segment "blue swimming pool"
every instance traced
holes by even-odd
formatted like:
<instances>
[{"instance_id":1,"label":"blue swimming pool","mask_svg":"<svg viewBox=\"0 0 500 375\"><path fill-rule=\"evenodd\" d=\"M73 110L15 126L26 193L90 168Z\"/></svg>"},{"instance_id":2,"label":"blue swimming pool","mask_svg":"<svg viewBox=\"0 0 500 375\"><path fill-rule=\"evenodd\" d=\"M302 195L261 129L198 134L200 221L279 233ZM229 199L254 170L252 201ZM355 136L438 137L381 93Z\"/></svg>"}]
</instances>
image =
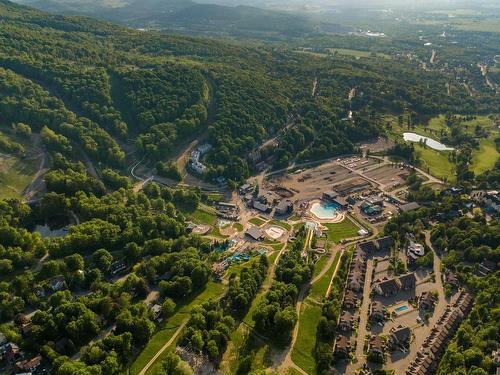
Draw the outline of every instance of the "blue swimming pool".
<instances>
[{"instance_id":1,"label":"blue swimming pool","mask_svg":"<svg viewBox=\"0 0 500 375\"><path fill-rule=\"evenodd\" d=\"M395 312L398 313L400 313L404 311L408 310L408 306L407 305L403 305L401 306L400 306L396 308L395 307Z\"/></svg>"},{"instance_id":2,"label":"blue swimming pool","mask_svg":"<svg viewBox=\"0 0 500 375\"><path fill-rule=\"evenodd\" d=\"M310 212L319 219L332 219L336 218L338 210L338 205L334 203L324 203L316 202L311 205Z\"/></svg>"}]
</instances>

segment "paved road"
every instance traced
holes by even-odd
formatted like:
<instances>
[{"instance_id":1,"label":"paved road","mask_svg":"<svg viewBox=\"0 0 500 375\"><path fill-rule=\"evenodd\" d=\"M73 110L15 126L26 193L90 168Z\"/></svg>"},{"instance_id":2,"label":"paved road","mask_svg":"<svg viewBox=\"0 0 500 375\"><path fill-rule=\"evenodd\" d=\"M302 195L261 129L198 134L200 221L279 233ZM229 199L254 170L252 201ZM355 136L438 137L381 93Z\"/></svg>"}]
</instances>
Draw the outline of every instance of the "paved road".
<instances>
[{"instance_id":1,"label":"paved road","mask_svg":"<svg viewBox=\"0 0 500 375\"><path fill-rule=\"evenodd\" d=\"M356 339L356 346L355 357L358 363L349 365L348 369L354 373L354 370L362 367L366 363L366 359L363 352L364 346L365 337L367 333L366 327L368 320L369 307L371 299L370 297L371 289L371 284L372 276L374 265L373 261L370 257L367 262L365 281L363 292L363 299L362 304L360 310L360 317L359 326ZM352 373L347 371L346 373Z\"/></svg>"}]
</instances>

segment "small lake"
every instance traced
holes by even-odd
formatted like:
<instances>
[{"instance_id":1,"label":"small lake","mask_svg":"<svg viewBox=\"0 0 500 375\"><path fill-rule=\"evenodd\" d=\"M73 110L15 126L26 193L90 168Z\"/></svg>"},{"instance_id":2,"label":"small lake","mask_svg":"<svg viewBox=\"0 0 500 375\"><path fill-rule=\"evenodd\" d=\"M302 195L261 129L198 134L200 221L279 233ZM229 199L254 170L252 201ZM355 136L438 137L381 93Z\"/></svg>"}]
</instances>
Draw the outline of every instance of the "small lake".
<instances>
[{"instance_id":1,"label":"small lake","mask_svg":"<svg viewBox=\"0 0 500 375\"><path fill-rule=\"evenodd\" d=\"M447 146L431 138L419 135L419 134L408 132L404 132L403 135L404 140L408 142L419 142L422 140L429 147L435 150L442 151L450 151L455 149Z\"/></svg>"}]
</instances>

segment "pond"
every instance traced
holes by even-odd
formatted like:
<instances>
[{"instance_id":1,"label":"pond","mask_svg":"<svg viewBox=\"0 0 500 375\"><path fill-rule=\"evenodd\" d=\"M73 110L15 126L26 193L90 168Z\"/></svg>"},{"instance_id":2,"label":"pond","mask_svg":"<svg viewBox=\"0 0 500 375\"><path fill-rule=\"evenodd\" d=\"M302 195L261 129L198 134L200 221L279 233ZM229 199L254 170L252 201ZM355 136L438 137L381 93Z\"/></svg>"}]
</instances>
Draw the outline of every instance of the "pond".
<instances>
[{"instance_id":1,"label":"pond","mask_svg":"<svg viewBox=\"0 0 500 375\"><path fill-rule=\"evenodd\" d=\"M334 203L326 203L328 204L316 202L311 205L310 211L313 215L319 219L324 219L324 220L336 218L338 213L338 205Z\"/></svg>"},{"instance_id":2,"label":"pond","mask_svg":"<svg viewBox=\"0 0 500 375\"><path fill-rule=\"evenodd\" d=\"M431 138L423 136L420 135L415 133L406 132L402 134L405 141L415 142L419 142L422 140L429 147L435 150L440 151L450 151L455 149L447 146Z\"/></svg>"}]
</instances>

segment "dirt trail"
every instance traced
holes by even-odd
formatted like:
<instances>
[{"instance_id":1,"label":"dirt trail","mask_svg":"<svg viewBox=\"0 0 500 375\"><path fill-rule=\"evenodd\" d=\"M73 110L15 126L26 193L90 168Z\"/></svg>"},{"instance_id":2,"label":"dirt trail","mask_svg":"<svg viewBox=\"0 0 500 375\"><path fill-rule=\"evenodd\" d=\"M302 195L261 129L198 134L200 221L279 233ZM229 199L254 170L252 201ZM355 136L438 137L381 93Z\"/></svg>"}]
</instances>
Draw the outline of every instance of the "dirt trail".
<instances>
[{"instance_id":1,"label":"dirt trail","mask_svg":"<svg viewBox=\"0 0 500 375\"><path fill-rule=\"evenodd\" d=\"M318 80L316 76L313 82L313 84L311 96L314 97L316 94L317 90Z\"/></svg>"},{"instance_id":2,"label":"dirt trail","mask_svg":"<svg viewBox=\"0 0 500 375\"><path fill-rule=\"evenodd\" d=\"M156 361L165 350L174 342L186 325L189 320L188 316L181 324L177 329L172 336L162 347L145 366L139 373L139 375L145 375L149 369Z\"/></svg>"}]
</instances>

